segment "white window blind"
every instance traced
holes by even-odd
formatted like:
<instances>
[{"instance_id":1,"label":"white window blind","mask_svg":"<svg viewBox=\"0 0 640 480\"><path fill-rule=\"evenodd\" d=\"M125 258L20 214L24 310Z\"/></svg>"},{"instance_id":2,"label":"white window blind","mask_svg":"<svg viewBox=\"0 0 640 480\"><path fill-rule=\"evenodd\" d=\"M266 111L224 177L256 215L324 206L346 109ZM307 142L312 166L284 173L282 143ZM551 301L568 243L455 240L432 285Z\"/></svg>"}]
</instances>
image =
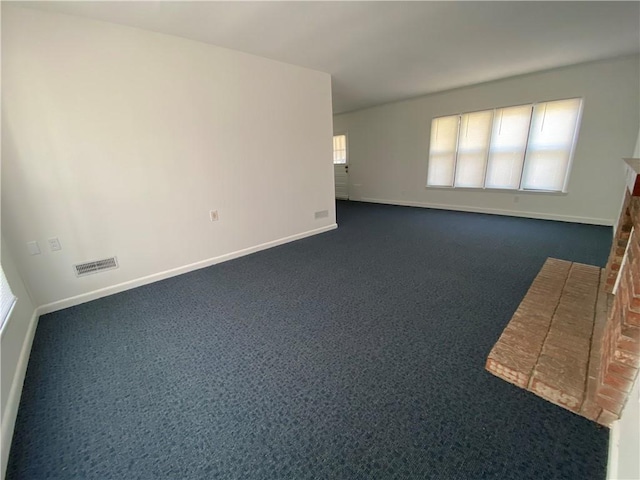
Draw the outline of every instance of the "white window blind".
<instances>
[{"instance_id":1,"label":"white window blind","mask_svg":"<svg viewBox=\"0 0 640 480\"><path fill-rule=\"evenodd\" d=\"M0 266L0 328L3 326L7 319L15 302L16 299L12 292L8 282L3 271Z\"/></svg>"},{"instance_id":2,"label":"white window blind","mask_svg":"<svg viewBox=\"0 0 640 480\"><path fill-rule=\"evenodd\" d=\"M333 164L346 164L347 160L346 155L346 135L334 135L333 138Z\"/></svg>"},{"instance_id":3,"label":"white window blind","mask_svg":"<svg viewBox=\"0 0 640 480\"><path fill-rule=\"evenodd\" d=\"M490 138L491 134L493 111L479 111L481 112L468 113L461 116L460 128L457 153L457 161L455 177L455 185L461 187L482 187L484 182L486 164Z\"/></svg>"},{"instance_id":4,"label":"white window blind","mask_svg":"<svg viewBox=\"0 0 640 480\"><path fill-rule=\"evenodd\" d=\"M519 189L527 141L532 108L531 104L529 105L496 109L495 116L496 120L493 125L492 138L488 161L486 184L487 188Z\"/></svg>"},{"instance_id":5,"label":"white window blind","mask_svg":"<svg viewBox=\"0 0 640 480\"><path fill-rule=\"evenodd\" d=\"M534 106L528 145L526 154L522 188L529 190L539 190L560 191L564 189L565 181L573 146L580 105L580 99L565 100L541 103Z\"/></svg>"},{"instance_id":6,"label":"white window blind","mask_svg":"<svg viewBox=\"0 0 640 480\"><path fill-rule=\"evenodd\" d=\"M442 117L434 119L432 123L430 147L430 164L428 172L428 184L436 186L453 186L453 180L458 132L459 116L454 114L454 116Z\"/></svg>"},{"instance_id":7,"label":"white window blind","mask_svg":"<svg viewBox=\"0 0 640 480\"><path fill-rule=\"evenodd\" d=\"M471 188L486 188L541 191L565 191L567 178L578 128L582 99L569 99L494 109L435 118L432 123L427 182L428 186Z\"/></svg>"}]
</instances>

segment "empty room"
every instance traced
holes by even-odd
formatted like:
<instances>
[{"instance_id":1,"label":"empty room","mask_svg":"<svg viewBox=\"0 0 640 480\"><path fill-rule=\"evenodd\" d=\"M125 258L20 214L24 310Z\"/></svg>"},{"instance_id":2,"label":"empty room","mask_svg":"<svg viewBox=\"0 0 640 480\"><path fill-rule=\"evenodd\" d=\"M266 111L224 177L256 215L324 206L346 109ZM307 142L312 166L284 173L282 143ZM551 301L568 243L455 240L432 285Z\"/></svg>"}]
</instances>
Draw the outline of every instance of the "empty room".
<instances>
[{"instance_id":1,"label":"empty room","mask_svg":"<svg viewBox=\"0 0 640 480\"><path fill-rule=\"evenodd\" d=\"M640 477L640 2L421 2L1 1L2 150L0 195L1 479L626 479Z\"/></svg>"}]
</instances>

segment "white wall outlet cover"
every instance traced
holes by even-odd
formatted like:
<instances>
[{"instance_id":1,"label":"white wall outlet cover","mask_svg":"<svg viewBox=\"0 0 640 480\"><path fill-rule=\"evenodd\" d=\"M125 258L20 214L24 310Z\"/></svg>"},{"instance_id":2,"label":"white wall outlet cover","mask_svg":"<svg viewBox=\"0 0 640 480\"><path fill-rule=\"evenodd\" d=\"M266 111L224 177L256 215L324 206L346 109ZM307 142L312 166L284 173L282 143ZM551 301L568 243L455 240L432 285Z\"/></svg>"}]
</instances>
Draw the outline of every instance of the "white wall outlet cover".
<instances>
[{"instance_id":1,"label":"white wall outlet cover","mask_svg":"<svg viewBox=\"0 0 640 480\"><path fill-rule=\"evenodd\" d=\"M51 251L57 251L61 250L61 245L59 240L56 236L56 238L52 238L48 239L48 241Z\"/></svg>"},{"instance_id":2,"label":"white wall outlet cover","mask_svg":"<svg viewBox=\"0 0 640 480\"><path fill-rule=\"evenodd\" d=\"M41 251L37 242L38 241L30 241L32 242L27 242L28 252L29 250L30 255L38 255L42 252Z\"/></svg>"}]
</instances>

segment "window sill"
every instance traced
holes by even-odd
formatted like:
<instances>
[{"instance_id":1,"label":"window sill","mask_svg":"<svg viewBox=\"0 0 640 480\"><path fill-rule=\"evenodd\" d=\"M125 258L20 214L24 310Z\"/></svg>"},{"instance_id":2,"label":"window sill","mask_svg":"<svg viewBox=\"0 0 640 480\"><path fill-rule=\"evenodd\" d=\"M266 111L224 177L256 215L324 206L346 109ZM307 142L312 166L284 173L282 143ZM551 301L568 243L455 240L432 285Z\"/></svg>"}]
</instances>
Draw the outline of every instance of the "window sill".
<instances>
[{"instance_id":1,"label":"window sill","mask_svg":"<svg viewBox=\"0 0 640 480\"><path fill-rule=\"evenodd\" d=\"M559 196L567 196L569 192L555 191L531 190L499 189L493 188L475 188L457 187L435 186L426 185L424 189L431 190L440 190L466 192L482 192L501 193L515 195L536 195Z\"/></svg>"}]
</instances>

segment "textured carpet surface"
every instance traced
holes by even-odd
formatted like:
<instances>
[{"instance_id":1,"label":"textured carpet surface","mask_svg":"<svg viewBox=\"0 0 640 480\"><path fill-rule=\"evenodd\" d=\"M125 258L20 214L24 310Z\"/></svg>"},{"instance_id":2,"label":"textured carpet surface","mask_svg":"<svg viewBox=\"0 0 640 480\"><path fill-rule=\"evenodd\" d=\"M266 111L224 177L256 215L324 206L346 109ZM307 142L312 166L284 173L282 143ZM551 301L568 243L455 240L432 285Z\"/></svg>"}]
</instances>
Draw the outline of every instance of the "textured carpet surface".
<instances>
[{"instance_id":1,"label":"textured carpet surface","mask_svg":"<svg viewBox=\"0 0 640 480\"><path fill-rule=\"evenodd\" d=\"M339 202L337 230L44 316L37 330L18 417L8 471L8 479L477 479L605 479L608 431L497 378L483 370L486 358L547 256L604 266L611 238L610 228L545 221L391 206Z\"/></svg>"}]
</instances>

